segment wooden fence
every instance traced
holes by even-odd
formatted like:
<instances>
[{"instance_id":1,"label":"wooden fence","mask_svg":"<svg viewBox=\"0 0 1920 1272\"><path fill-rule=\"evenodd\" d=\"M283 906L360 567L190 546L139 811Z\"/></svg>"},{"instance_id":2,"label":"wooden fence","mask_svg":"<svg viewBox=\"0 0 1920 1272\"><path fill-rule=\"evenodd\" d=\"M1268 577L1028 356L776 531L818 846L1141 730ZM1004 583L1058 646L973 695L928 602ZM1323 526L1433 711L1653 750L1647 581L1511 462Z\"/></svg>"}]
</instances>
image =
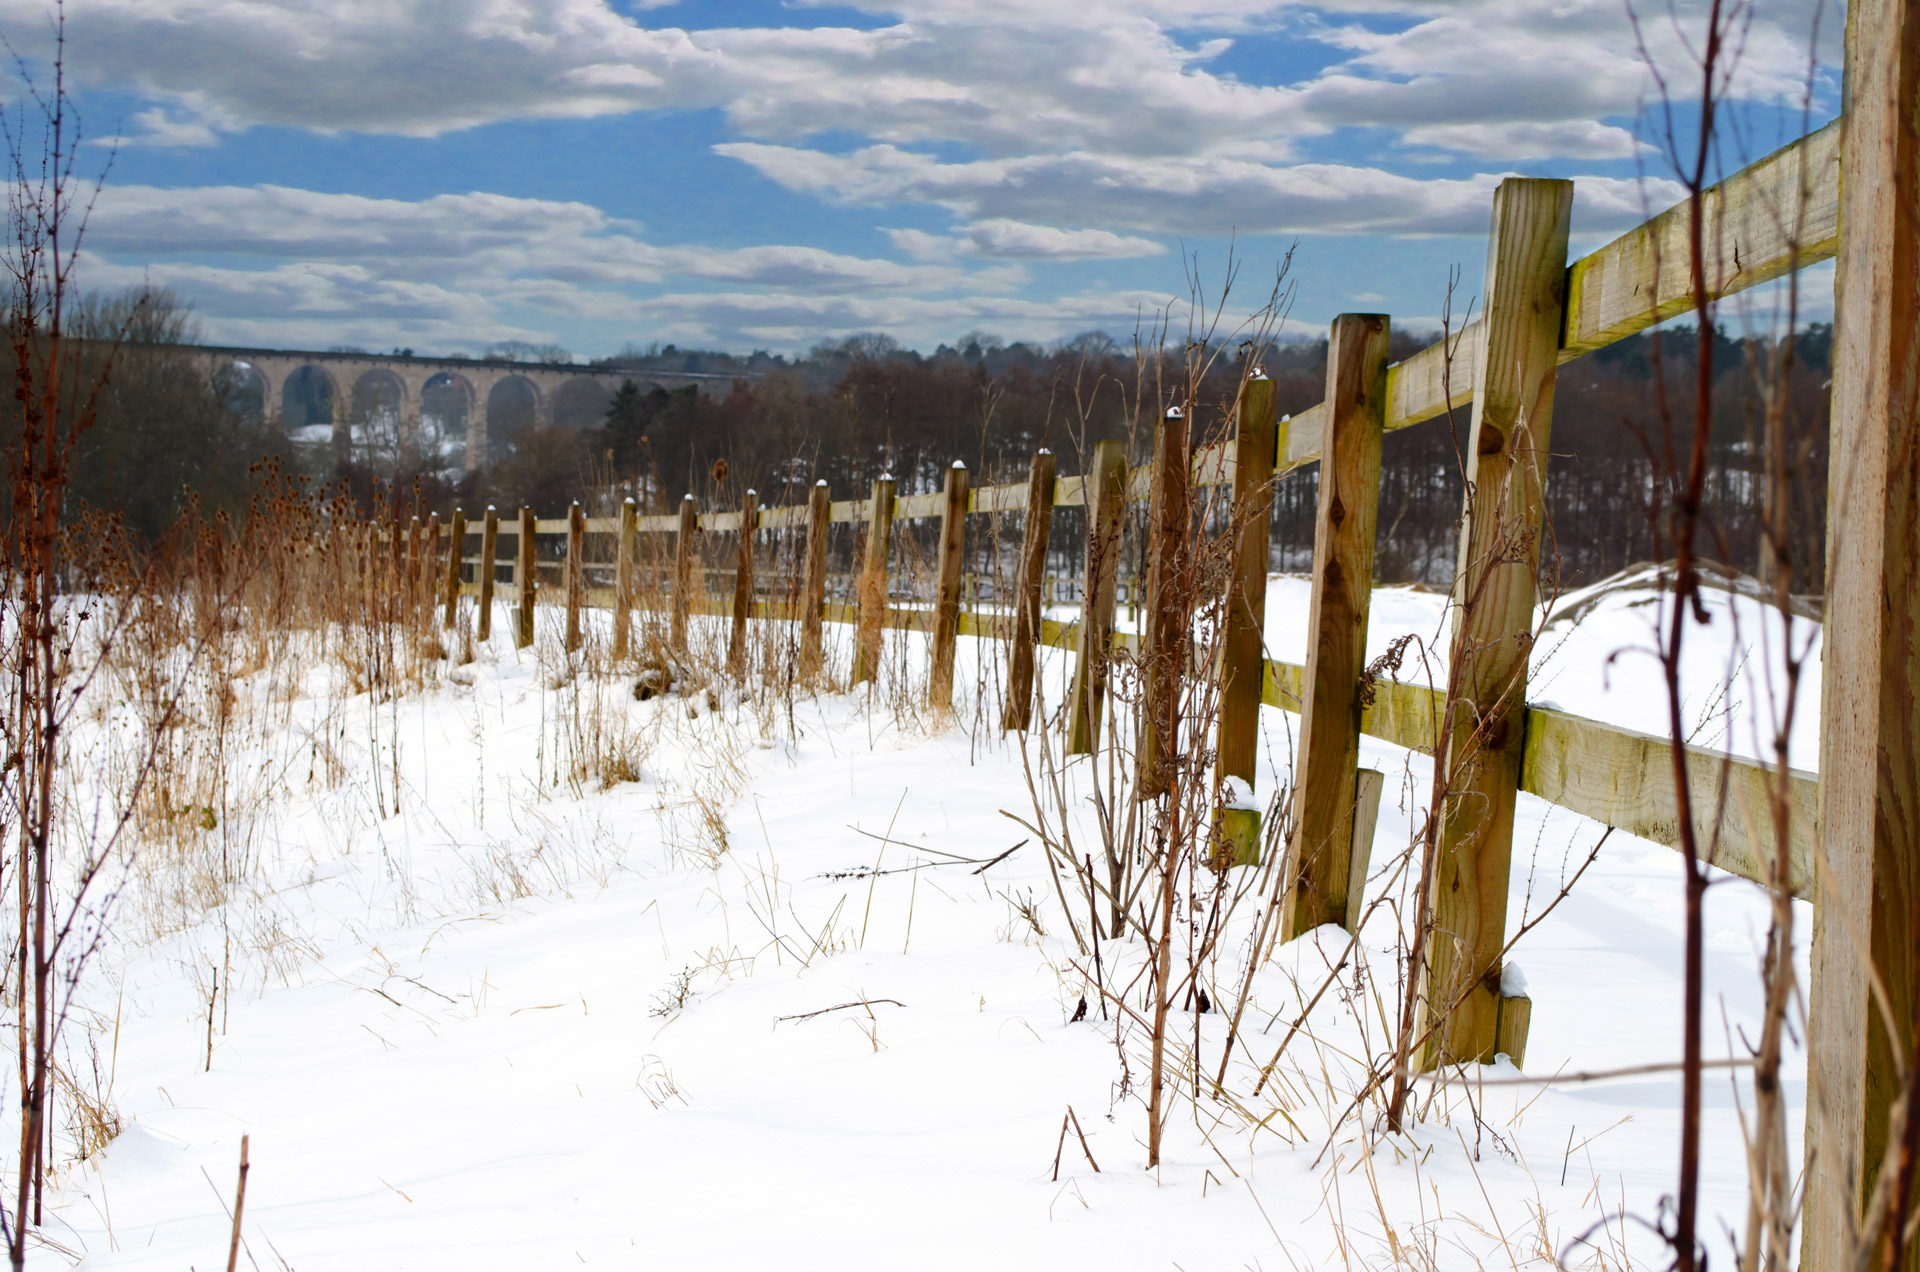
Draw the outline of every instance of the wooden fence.
<instances>
[{"instance_id":1,"label":"wooden fence","mask_svg":"<svg viewBox=\"0 0 1920 1272\"><path fill-rule=\"evenodd\" d=\"M481 635L491 620L495 569L463 579L462 561L495 562L500 537L517 537L513 574L520 644L533 641L538 536L565 537L559 570L569 646L579 643L582 606L612 606L616 655L627 654L642 536L670 536L670 640L679 644L707 586L695 570L701 536L736 536L730 660L738 664L750 614L798 620L803 665L819 665L823 621L854 625L853 680L874 678L887 628L931 633L930 699L950 701L956 637L971 633L1006 641L1004 727L1031 727L1035 645L1066 647L1078 656L1066 717L1069 752L1094 748L1110 657L1117 646L1155 639L1152 613L1138 636L1115 632L1119 542L1128 502L1149 502L1149 525L1183 516L1195 487L1227 486L1242 545L1224 630L1216 778L1252 779L1259 704L1298 710L1302 753L1286 879L1286 936L1354 916L1377 787L1356 769L1360 733L1436 756L1435 771L1470 742L1484 753L1448 804L1431 898L1436 934L1425 953L1430 1000L1441 986L1467 986L1460 1008L1433 1030L1424 1063L1523 1056L1529 1003L1501 996L1514 801L1521 790L1656 843L1680 846L1679 808L1668 741L1524 702L1555 372L1559 365L1689 310L1696 300L1685 203L1568 264L1571 181L1509 178L1495 192L1482 317L1453 336L1389 367L1385 315L1342 315L1332 323L1324 402L1288 420L1275 419L1273 386L1256 373L1244 383L1230 439L1188 454L1184 418L1161 423L1151 463L1130 469L1119 443L1100 443L1081 476L1055 476L1052 455L1036 455L1027 483L977 489L957 462L939 492L899 497L884 477L862 499L834 500L822 483L804 505L699 513L690 494L676 515L585 518L499 520L491 509L477 529L455 512L444 580L447 624L461 594L477 594ZM1868 991L1876 974L1896 1004L1914 1004L1920 980L1912 955L1920 897L1920 737L1910 724L1920 642L1920 463L1920 113L1915 104L1920 0L1856 0L1850 18L1847 116L1733 175L1705 195L1704 288L1720 299L1824 260L1840 258L1820 774L1791 774L1791 892L1815 901L1805 1253L1810 1268L1836 1264L1883 1151L1898 1069ZM1456 696L1364 676L1382 434L1468 407L1477 492L1462 527L1463 665L1451 669ZM1307 664L1265 660L1262 647L1268 509L1273 479L1321 463ZM1714 866L1770 887L1770 772L1754 762L1696 748L1686 766L1702 843L1717 844ZM962 606L966 518L1016 512L1026 519L1013 601L987 612ZM1086 508L1084 602L1077 622L1046 620L1040 596L1049 520L1057 507ZM929 518L939 522L933 600L924 607L890 606L887 569L895 525ZM756 599L754 539L777 530L806 536L800 570L785 598ZM864 525L866 548L850 602L827 601L827 535L833 524ZM591 567L583 550L586 536L613 536L613 562ZM1529 551L1495 550L1518 526Z\"/></svg>"}]
</instances>

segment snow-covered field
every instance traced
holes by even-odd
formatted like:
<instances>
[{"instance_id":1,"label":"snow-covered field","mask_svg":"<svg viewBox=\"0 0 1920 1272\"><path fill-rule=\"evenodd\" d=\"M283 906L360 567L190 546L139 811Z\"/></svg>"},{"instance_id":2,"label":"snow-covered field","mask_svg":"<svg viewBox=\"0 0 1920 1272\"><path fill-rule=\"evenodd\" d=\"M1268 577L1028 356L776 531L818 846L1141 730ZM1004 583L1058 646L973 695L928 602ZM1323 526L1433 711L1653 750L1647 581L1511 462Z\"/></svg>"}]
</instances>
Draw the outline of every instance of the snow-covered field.
<instances>
[{"instance_id":1,"label":"snow-covered field","mask_svg":"<svg viewBox=\"0 0 1920 1272\"><path fill-rule=\"evenodd\" d=\"M1372 962L1324 998L1267 1090L1251 1098L1255 1066L1237 1054L1227 1082L1247 1116L1187 1092L1171 1119L1164 1165L1146 1172L1140 1051L1099 1008L1071 1022L1084 987L1043 852L1020 827L1033 811L1019 745L969 717L939 723L856 693L745 703L726 689L636 703L620 684L570 674L556 654L512 651L504 611L475 661L393 704L343 698L319 667L243 768L250 802L209 819L255 863L247 887L213 908L142 902L137 870L117 934L89 970L68 1069L88 1071L82 1025L91 1020L122 1134L49 1191L46 1235L96 1269L222 1267L241 1135L251 1144L242 1267L328 1269L656 1268L661 1269L1498 1267L1665 1261L1647 1229L1677 1173L1678 1077L1524 1086L1504 1061L1448 1088L1407 1136L1378 1138L1371 1113L1344 1118L1366 1056L1383 1050L1395 990L1393 915L1382 906L1362 937ZM1528 1076L1675 1061L1679 1057L1682 870L1672 850L1616 834L1567 900L1514 951L1534 1001ZM1653 733L1664 729L1656 667L1645 655L1649 592L1613 591L1540 643L1533 698ZM1755 751L1761 609L1711 592L1715 625L1696 632L1688 695L1704 741ZM1707 974L1710 1052L1726 1056L1761 1015L1757 966L1767 910L1758 889L1735 881L1710 892ZM1540 906L1602 828L1522 796L1509 924ZM1263 1063L1340 950L1341 933L1328 929L1287 947L1258 978L1243 1030ZM1726 1229L1745 1226L1738 1079L1709 1079L1704 1230L1724 1258ZM1406 846L1426 797L1427 760L1367 739L1362 760L1389 774L1373 861ZM1375 653L1404 631L1435 640L1441 597L1385 588L1372 611ZM1269 601L1271 656L1304 659L1305 581L1276 576ZM1175 1029L1212 1070L1227 1030L1220 1014L1180 1014ZM591 732L638 776L606 787L575 751ZM1262 753L1284 771L1298 720L1267 708ZM1214 969L1216 1002L1236 994L1245 952L1229 941ZM998 655L963 639L960 701ZM1804 697L1795 763L1813 768L1817 697ZM1796 1137L1805 1088L1797 1052L1788 1073ZM1069 660L1050 651L1043 671L1055 702Z\"/></svg>"}]
</instances>

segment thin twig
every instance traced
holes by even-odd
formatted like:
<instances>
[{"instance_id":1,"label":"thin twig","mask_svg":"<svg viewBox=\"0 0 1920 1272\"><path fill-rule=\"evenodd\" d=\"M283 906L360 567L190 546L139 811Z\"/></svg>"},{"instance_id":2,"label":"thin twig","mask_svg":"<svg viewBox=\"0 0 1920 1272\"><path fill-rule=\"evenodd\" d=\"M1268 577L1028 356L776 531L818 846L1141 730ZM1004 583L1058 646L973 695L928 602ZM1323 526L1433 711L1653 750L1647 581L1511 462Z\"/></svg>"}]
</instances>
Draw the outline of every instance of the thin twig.
<instances>
[{"instance_id":1,"label":"thin twig","mask_svg":"<svg viewBox=\"0 0 1920 1272\"><path fill-rule=\"evenodd\" d=\"M904 1003L888 998L874 998L857 1000L802 1014L776 1017L776 1023L786 1021L803 1020L838 1010L859 1007L868 1007L875 1004L887 1004L905 1007Z\"/></svg>"}]
</instances>

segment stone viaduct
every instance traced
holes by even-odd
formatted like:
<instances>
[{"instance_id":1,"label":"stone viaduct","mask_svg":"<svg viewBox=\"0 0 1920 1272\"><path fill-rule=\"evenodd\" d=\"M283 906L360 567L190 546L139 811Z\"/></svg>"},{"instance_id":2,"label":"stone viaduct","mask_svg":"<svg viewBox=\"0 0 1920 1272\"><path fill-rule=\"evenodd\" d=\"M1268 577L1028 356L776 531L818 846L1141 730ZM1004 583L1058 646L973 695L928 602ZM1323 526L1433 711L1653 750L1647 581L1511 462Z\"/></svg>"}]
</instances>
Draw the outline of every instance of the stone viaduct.
<instances>
[{"instance_id":1,"label":"stone viaduct","mask_svg":"<svg viewBox=\"0 0 1920 1272\"><path fill-rule=\"evenodd\" d=\"M336 446L350 446L356 430L384 424L400 439L420 440L423 418L436 424L443 435L435 441L444 451L457 450L466 470L480 468L512 427L590 427L598 424L613 394L624 380L632 380L644 391L656 386L671 390L690 386L722 400L746 377L493 360L207 346L200 349L211 375L225 375L243 398L258 396L263 419L275 426L299 432L329 431Z\"/></svg>"}]
</instances>

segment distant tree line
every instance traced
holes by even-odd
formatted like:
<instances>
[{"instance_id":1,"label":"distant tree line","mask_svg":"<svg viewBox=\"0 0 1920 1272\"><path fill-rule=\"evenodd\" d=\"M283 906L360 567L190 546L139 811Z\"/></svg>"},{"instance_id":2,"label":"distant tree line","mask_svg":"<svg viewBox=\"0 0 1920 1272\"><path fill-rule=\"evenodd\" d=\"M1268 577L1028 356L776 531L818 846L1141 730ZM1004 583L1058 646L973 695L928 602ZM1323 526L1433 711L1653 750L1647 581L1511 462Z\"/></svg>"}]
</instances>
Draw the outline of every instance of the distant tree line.
<instances>
[{"instance_id":1,"label":"distant tree line","mask_svg":"<svg viewBox=\"0 0 1920 1272\"><path fill-rule=\"evenodd\" d=\"M223 377L210 378L196 348L201 335L188 307L165 289L138 288L121 293L96 293L69 299L64 321L67 336L59 350L59 430L74 441L73 477L62 512L70 522L99 512L118 516L139 541L157 542L192 504L210 517L241 510L256 487L260 463L289 450L254 414L238 408L234 386ZM0 410L0 445L15 452L22 442L18 402L10 398Z\"/></svg>"},{"instance_id":2,"label":"distant tree line","mask_svg":"<svg viewBox=\"0 0 1920 1272\"><path fill-rule=\"evenodd\" d=\"M686 491L719 506L752 485L765 503L797 502L814 479L825 478L839 497L858 497L881 472L893 475L902 494L936 489L953 459L966 461L978 482L1019 482L1035 449L1052 448L1070 473L1095 441L1120 438L1145 463L1153 418L1183 390L1153 364L1098 334L1050 349L976 339L923 356L871 339L820 346L797 364L773 366L720 402L694 392L622 388L602 429L580 435L583 482L566 497L584 497L596 469L655 511L669 509ZM1682 467L1662 462L1668 432L1690 421L1698 361L1697 337L1688 331L1637 335L1567 365L1559 373L1549 443L1550 564L1563 586L1578 586L1659 554L1652 515L1658 473ZM1377 575L1384 581L1446 585L1455 570L1468 409L1387 435L1383 450ZM1737 341L1722 335L1718 347L1708 500L1715 532L1702 551L1744 572L1760 569L1760 463L1768 417L1762 388L1776 350L1766 341ZM1784 384L1783 422L1800 454L1791 519L1799 591L1819 591L1824 559L1829 327L1817 324L1800 333ZM1274 564L1293 571L1310 568L1318 468L1288 475L1275 486ZM1281 343L1262 358L1284 414L1302 412L1324 397L1325 341ZM1193 427L1204 433L1239 380L1239 363L1221 355L1202 384ZM1401 360L1433 340L1432 334L1396 333L1390 357ZM727 462L727 489L714 489L711 472L720 458ZM694 354L685 360L724 367L724 355Z\"/></svg>"},{"instance_id":3,"label":"distant tree line","mask_svg":"<svg viewBox=\"0 0 1920 1272\"><path fill-rule=\"evenodd\" d=\"M603 364L647 371L739 375L729 396L624 383L592 428L518 427L485 472L465 473L397 450L344 457L324 447L304 451L265 426L235 385L207 377L190 309L164 289L85 297L73 317L69 391L101 381L81 450L71 509L116 512L143 539L158 539L192 500L209 515L244 507L263 459L348 493L368 516L486 505L531 506L550 516L577 498L605 511L630 496L651 512L672 510L689 491L707 508L732 508L750 486L766 506L802 501L814 481L826 480L837 498L859 498L882 473L904 494L936 490L953 460L965 461L976 484L1021 482L1037 449L1054 450L1062 473L1076 473L1093 443L1117 438L1145 462L1154 418L1186 392L1180 351L1142 353L1095 332L1047 348L974 332L925 356L874 334L819 344L803 357L630 347ZM1663 470L1663 401L1677 430L1690 416L1697 352L1692 332L1636 335L1560 369L1549 447L1550 559L1564 587L1591 581L1658 554L1650 512ZM1446 585L1454 572L1468 411L1387 435L1382 465L1377 576L1383 581ZM1720 337L1708 498L1715 533L1701 550L1744 572L1759 570L1765 377L1772 346ZM1798 592L1819 591L1823 561L1829 328L1817 325L1800 333L1784 388L1784 420L1800 455L1792 516ZM1276 568L1309 569L1318 485L1312 466L1277 482L1272 549ZM1325 341L1282 341L1261 357L1285 414L1302 412L1324 395ZM1208 350L1192 426L1202 435L1217 426L1242 374L1239 349ZM1433 336L1396 333L1390 356L1404 359ZM557 359L565 350L528 347L499 352ZM17 445L17 423L7 423L6 444Z\"/></svg>"}]
</instances>

